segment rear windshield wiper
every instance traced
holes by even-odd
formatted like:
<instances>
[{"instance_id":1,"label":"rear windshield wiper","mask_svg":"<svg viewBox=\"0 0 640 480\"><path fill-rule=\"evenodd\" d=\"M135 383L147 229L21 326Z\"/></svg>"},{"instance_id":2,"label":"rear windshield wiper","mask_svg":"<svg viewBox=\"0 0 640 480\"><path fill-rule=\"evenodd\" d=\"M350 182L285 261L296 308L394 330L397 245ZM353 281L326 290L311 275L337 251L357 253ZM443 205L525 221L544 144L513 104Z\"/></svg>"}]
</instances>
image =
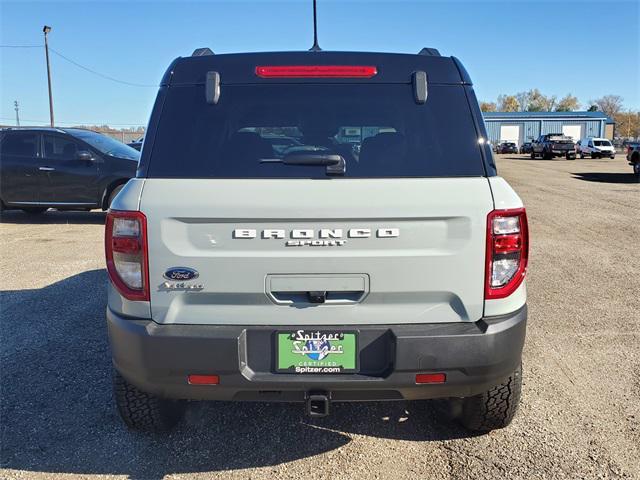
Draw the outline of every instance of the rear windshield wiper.
<instances>
[{"instance_id":1,"label":"rear windshield wiper","mask_svg":"<svg viewBox=\"0 0 640 480\"><path fill-rule=\"evenodd\" d=\"M346 163L343 157L339 154L327 153L311 152L293 152L285 155L280 162L285 165L314 166L326 166L326 175L344 175L346 171Z\"/></svg>"}]
</instances>

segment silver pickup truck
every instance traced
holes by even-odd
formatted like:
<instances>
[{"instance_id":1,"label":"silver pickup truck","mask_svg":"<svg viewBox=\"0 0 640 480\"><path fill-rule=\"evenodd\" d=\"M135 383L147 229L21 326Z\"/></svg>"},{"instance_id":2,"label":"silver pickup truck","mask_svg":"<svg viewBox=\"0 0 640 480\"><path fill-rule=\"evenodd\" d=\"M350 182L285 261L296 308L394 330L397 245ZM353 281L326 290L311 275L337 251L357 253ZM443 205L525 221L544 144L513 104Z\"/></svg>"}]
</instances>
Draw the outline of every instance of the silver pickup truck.
<instances>
[{"instance_id":1,"label":"silver pickup truck","mask_svg":"<svg viewBox=\"0 0 640 480\"><path fill-rule=\"evenodd\" d=\"M151 116L137 174L118 195L107 216L105 245L110 283L106 313L113 358L115 398L121 416L131 428L158 429L171 427L181 416L187 400L264 401L301 402L312 417L328 415L334 402L449 398L461 422L471 430L484 431L508 426L517 410L522 384L521 358L527 319L525 279L529 243L526 212L515 191L498 175L471 81L460 61L427 48L418 55L314 51L190 56L173 61L163 78Z\"/></svg>"}]
</instances>

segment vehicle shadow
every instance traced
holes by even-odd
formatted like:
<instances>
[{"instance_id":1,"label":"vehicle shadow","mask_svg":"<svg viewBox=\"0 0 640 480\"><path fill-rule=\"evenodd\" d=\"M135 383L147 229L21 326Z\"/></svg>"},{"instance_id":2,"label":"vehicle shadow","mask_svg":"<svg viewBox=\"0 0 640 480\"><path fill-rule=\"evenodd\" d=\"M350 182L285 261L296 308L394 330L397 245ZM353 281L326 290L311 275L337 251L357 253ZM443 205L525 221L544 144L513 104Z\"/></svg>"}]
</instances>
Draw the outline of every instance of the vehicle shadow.
<instances>
[{"instance_id":1,"label":"vehicle shadow","mask_svg":"<svg viewBox=\"0 0 640 480\"><path fill-rule=\"evenodd\" d=\"M546 159L538 157L536 159L532 159L529 154L522 154L517 156L514 155L510 156L504 155L497 158L504 160L526 160L538 162L540 161L549 162L556 162L563 161L572 162L576 160L568 160L563 157L558 157L551 159Z\"/></svg>"},{"instance_id":2,"label":"vehicle shadow","mask_svg":"<svg viewBox=\"0 0 640 480\"><path fill-rule=\"evenodd\" d=\"M173 473L228 471L253 467L272 466L316 455L343 447L351 441L350 434L420 441L442 440L469 436L468 432L442 418L445 413L433 402L387 402L363 404L335 404L329 417L311 420L304 416L302 405L211 402L194 402L189 405L184 421L172 432L156 435L131 432L124 427L113 405L111 389L111 364L104 317L106 301L106 272L102 269L81 273L40 289L0 292L2 320L0 324L0 387L2 394L0 405L0 467L35 472L127 475L131 478L160 478Z\"/></svg>"},{"instance_id":3,"label":"vehicle shadow","mask_svg":"<svg viewBox=\"0 0 640 480\"><path fill-rule=\"evenodd\" d=\"M629 184L640 183L640 179L631 172L627 173L597 172L585 172L583 173L572 173L573 178L591 182L619 184Z\"/></svg>"},{"instance_id":4,"label":"vehicle shadow","mask_svg":"<svg viewBox=\"0 0 640 480\"><path fill-rule=\"evenodd\" d=\"M100 211L64 211L52 210L39 214L31 214L18 210L5 210L0 213L0 223L23 224L104 224L105 220L106 212Z\"/></svg>"}]
</instances>

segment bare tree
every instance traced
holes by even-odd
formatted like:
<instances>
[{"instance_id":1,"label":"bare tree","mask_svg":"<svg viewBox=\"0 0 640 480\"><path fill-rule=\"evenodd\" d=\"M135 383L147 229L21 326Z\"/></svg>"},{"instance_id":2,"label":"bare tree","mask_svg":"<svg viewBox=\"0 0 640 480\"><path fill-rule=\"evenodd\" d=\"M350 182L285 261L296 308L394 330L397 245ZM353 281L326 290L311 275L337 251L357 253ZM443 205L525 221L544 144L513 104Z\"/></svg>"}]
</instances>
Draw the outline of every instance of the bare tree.
<instances>
[{"instance_id":1,"label":"bare tree","mask_svg":"<svg viewBox=\"0 0 640 480\"><path fill-rule=\"evenodd\" d=\"M613 117L622 110L623 102L623 97L616 95L609 94L595 100L590 100L590 103L597 105L598 109L604 113L611 118L615 118Z\"/></svg>"},{"instance_id":2,"label":"bare tree","mask_svg":"<svg viewBox=\"0 0 640 480\"><path fill-rule=\"evenodd\" d=\"M519 105L520 111L527 111L528 109L531 97L531 91L525 91L517 93L515 95Z\"/></svg>"},{"instance_id":3,"label":"bare tree","mask_svg":"<svg viewBox=\"0 0 640 480\"><path fill-rule=\"evenodd\" d=\"M539 112L548 110L548 101L547 97L542 94L538 89L532 89L529 93L529 104L527 110L533 112Z\"/></svg>"}]
</instances>

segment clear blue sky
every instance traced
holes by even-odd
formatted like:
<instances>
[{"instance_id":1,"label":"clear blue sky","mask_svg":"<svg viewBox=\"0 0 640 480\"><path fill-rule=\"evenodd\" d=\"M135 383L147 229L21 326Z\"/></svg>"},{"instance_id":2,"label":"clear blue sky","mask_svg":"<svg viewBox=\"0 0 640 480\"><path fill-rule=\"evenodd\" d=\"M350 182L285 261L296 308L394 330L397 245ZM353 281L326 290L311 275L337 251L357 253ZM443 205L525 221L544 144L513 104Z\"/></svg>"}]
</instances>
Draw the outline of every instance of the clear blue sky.
<instances>
[{"instance_id":1,"label":"clear blue sky","mask_svg":"<svg viewBox=\"0 0 640 480\"><path fill-rule=\"evenodd\" d=\"M410 2L398 1L358 2L319 0L318 12L320 45L326 50L417 52L423 46L437 47L443 54L459 56L471 74L479 99L494 100L498 94L538 88L544 93L562 96L571 92L583 103L609 93L624 96L625 108L640 108L638 19L640 1L518 1L492 2L432 1ZM173 57L189 55L195 47L210 46L216 53L308 49L312 43L311 0L243 2L180 2L138 1L116 2L15 2L0 0L0 45L41 45L43 24L51 25L50 46L82 65L126 82L156 85ZM55 118L62 124L146 124L155 95L155 88L123 85L95 76L52 54ZM22 123L48 120L48 108L45 61L42 48L0 48L0 123L11 123L15 117L12 101L19 100Z\"/></svg>"}]
</instances>

